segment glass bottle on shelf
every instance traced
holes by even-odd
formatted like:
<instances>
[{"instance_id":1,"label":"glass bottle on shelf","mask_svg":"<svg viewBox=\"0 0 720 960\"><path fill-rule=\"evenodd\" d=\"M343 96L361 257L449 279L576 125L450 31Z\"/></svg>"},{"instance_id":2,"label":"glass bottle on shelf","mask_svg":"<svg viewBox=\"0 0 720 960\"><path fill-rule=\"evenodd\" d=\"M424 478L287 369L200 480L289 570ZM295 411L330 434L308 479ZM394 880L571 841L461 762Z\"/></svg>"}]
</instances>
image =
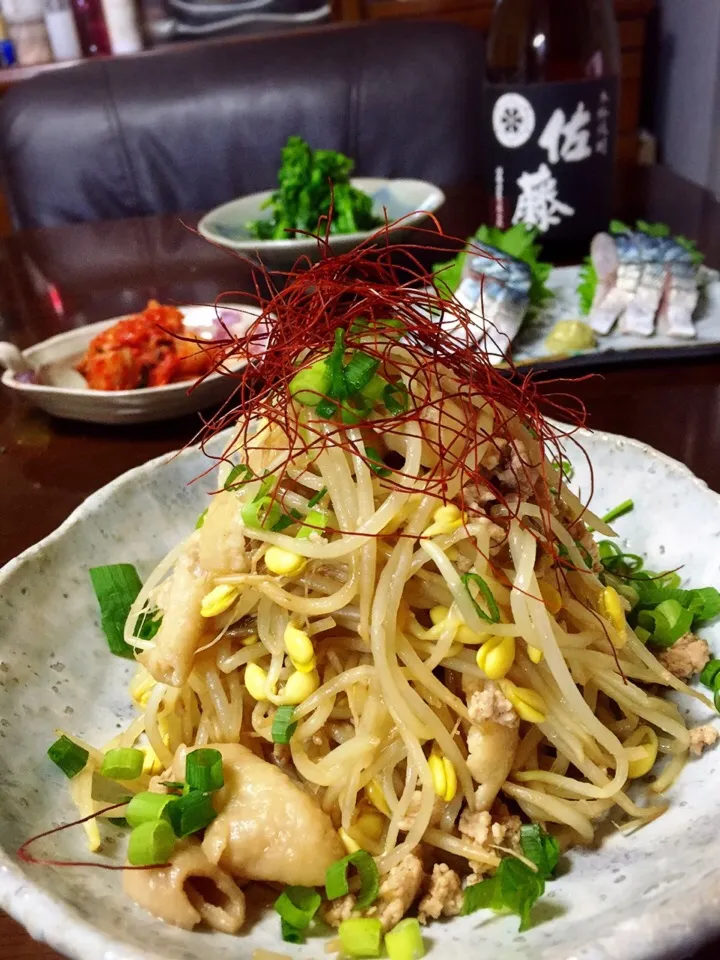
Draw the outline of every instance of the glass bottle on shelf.
<instances>
[{"instance_id":1,"label":"glass bottle on shelf","mask_svg":"<svg viewBox=\"0 0 720 960\"><path fill-rule=\"evenodd\" d=\"M32 66L51 62L53 58L44 19L44 0L3 0L3 13L7 23L8 35L13 44L17 63L22 66Z\"/></svg>"},{"instance_id":2,"label":"glass bottle on shelf","mask_svg":"<svg viewBox=\"0 0 720 960\"><path fill-rule=\"evenodd\" d=\"M103 10L101 0L72 0L72 4L82 50L86 58L101 55L108 55L112 52Z\"/></svg>"},{"instance_id":3,"label":"glass bottle on shelf","mask_svg":"<svg viewBox=\"0 0 720 960\"><path fill-rule=\"evenodd\" d=\"M45 0L45 22L51 48L55 61L81 59L82 53L77 29L73 11L69 0Z\"/></svg>"},{"instance_id":4,"label":"glass bottle on shelf","mask_svg":"<svg viewBox=\"0 0 720 960\"><path fill-rule=\"evenodd\" d=\"M616 141L619 64L619 42L612 0L497 0L487 41L487 84L483 115L485 154L484 182L489 199L489 221L503 229L521 221L540 230L545 254L557 257L578 256L596 231L606 228L610 218Z\"/></svg>"}]
</instances>

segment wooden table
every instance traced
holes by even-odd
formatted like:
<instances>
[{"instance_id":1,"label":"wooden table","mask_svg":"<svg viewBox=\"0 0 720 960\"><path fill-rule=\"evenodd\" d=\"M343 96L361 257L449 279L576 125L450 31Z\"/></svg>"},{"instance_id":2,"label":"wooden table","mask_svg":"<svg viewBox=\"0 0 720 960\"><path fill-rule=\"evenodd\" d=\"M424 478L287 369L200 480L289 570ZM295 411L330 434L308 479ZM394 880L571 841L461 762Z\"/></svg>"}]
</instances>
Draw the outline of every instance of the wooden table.
<instances>
[{"instance_id":1,"label":"wooden table","mask_svg":"<svg viewBox=\"0 0 720 960\"><path fill-rule=\"evenodd\" d=\"M68 328L141 308L150 296L169 303L212 302L219 291L248 289L250 269L227 252L211 247L173 216L112 223L89 224L16 235L0 242L0 337L25 346ZM0 564L51 532L84 498L123 471L188 442L198 422L194 418L132 428L104 427L52 420L2 391L0 400ZM554 386L546 375L545 390L569 389L586 403L591 427L622 433L646 442L686 463L715 489L720 491L720 361L700 360L604 368L602 374L571 385ZM617 213L627 219L640 216L661 221L697 241L711 266L720 267L720 205L706 192L661 169L633 172L622 177ZM480 219L480 196L476 189L450 191L441 217L446 231L461 237L473 231ZM55 952L32 941L18 925L4 915L0 916L0 960L59 960ZM699 953L695 960L712 960L720 944ZM187 217L184 223L193 225L198 217Z\"/></svg>"}]
</instances>

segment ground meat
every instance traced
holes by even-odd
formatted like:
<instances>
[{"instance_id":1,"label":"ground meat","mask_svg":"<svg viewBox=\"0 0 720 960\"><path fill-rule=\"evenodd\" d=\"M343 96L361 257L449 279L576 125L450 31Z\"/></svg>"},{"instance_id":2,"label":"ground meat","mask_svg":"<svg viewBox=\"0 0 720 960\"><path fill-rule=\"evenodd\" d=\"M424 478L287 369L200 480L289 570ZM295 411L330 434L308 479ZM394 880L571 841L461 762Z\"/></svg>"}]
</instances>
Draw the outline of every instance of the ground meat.
<instances>
[{"instance_id":1,"label":"ground meat","mask_svg":"<svg viewBox=\"0 0 720 960\"><path fill-rule=\"evenodd\" d=\"M418 919L423 925L430 919L437 919L442 916L458 916L463 906L463 894L461 882L457 873L449 868L446 864L439 863L434 865L426 894L420 902L418 909Z\"/></svg>"},{"instance_id":2,"label":"ground meat","mask_svg":"<svg viewBox=\"0 0 720 960\"><path fill-rule=\"evenodd\" d=\"M420 893L424 875L422 863L418 856L410 853L381 880L377 902L360 915L365 916L373 916L379 918L385 931L392 929L402 918ZM331 902L324 910L324 919L331 926L338 927L342 921L350 918L353 914L356 898L352 893L345 897Z\"/></svg>"},{"instance_id":3,"label":"ground meat","mask_svg":"<svg viewBox=\"0 0 720 960\"><path fill-rule=\"evenodd\" d=\"M518 493L523 500L529 499L533 492L533 487L529 476L530 470L526 462L527 455L525 447L522 441L515 441L508 444L503 453L500 466L503 468L492 479L503 489Z\"/></svg>"},{"instance_id":4,"label":"ground meat","mask_svg":"<svg viewBox=\"0 0 720 960\"><path fill-rule=\"evenodd\" d=\"M356 898L352 893L345 896L329 902L324 908L323 915L326 923L330 926L337 928L344 921L351 918L355 906Z\"/></svg>"},{"instance_id":5,"label":"ground meat","mask_svg":"<svg viewBox=\"0 0 720 960\"><path fill-rule=\"evenodd\" d=\"M696 756L701 755L706 746L713 746L720 737L720 732L710 724L690 729L690 752Z\"/></svg>"},{"instance_id":6,"label":"ground meat","mask_svg":"<svg viewBox=\"0 0 720 960\"><path fill-rule=\"evenodd\" d=\"M701 671L709 661L711 656L708 644L703 640L688 632L669 648L658 655L658 660L668 671L678 678L684 680L689 679Z\"/></svg>"},{"instance_id":7,"label":"ground meat","mask_svg":"<svg viewBox=\"0 0 720 960\"><path fill-rule=\"evenodd\" d=\"M400 820L399 829L406 832L410 830L419 811L422 798L422 792L418 790L414 792L407 811L404 817ZM437 826L444 810L444 802L440 797L436 797L434 803L430 822L430 826Z\"/></svg>"},{"instance_id":8,"label":"ground meat","mask_svg":"<svg viewBox=\"0 0 720 960\"><path fill-rule=\"evenodd\" d=\"M504 695L497 684L492 681L487 681L483 686L470 694L468 701L468 708L470 717L473 723L479 724L485 721L491 721L504 726L515 726L519 722L517 714L512 705Z\"/></svg>"},{"instance_id":9,"label":"ground meat","mask_svg":"<svg viewBox=\"0 0 720 960\"><path fill-rule=\"evenodd\" d=\"M379 890L379 898L373 909L380 920L385 931L391 929L399 922L415 900L420 891L424 876L421 860L413 854L409 854L396 866L392 868L382 881Z\"/></svg>"},{"instance_id":10,"label":"ground meat","mask_svg":"<svg viewBox=\"0 0 720 960\"><path fill-rule=\"evenodd\" d=\"M497 819L488 811L472 811L465 809L461 816L459 823L459 829L461 833L467 836L480 846L489 849L495 846L505 846L514 849L519 847L519 842L521 822L519 817L510 815L504 804L496 804L494 810Z\"/></svg>"}]
</instances>

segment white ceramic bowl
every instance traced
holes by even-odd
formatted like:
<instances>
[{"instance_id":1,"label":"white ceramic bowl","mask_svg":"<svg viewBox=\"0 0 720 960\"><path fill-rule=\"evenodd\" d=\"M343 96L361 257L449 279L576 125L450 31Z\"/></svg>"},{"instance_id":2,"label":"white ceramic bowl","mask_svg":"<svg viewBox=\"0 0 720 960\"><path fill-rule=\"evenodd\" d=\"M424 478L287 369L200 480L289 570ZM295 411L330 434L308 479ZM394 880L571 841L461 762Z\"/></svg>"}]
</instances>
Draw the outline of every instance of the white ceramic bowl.
<instances>
[{"instance_id":1,"label":"white ceramic bowl","mask_svg":"<svg viewBox=\"0 0 720 960\"><path fill-rule=\"evenodd\" d=\"M214 242L250 256L254 256L266 263L291 262L304 255L316 260L318 254L317 240L307 238L270 240L258 240L250 235L247 224L254 220L267 218L268 212L262 206L273 191L265 191L244 196L213 209L200 220L198 227L200 234ZM403 226L409 227L418 225L431 213L435 212L444 204L445 196L438 187L420 180L359 177L350 180L353 185L373 197L373 213L383 219L386 211L390 222L403 218ZM373 231L331 235L330 244L334 253L346 252L373 234Z\"/></svg>"},{"instance_id":2,"label":"white ceramic bowl","mask_svg":"<svg viewBox=\"0 0 720 960\"><path fill-rule=\"evenodd\" d=\"M132 716L126 685L133 666L107 654L86 569L95 564L130 561L146 576L160 556L185 535L206 503L212 477L188 485L208 463L196 449L188 449L174 459L158 459L121 477L91 497L54 534L9 564L0 575L0 902L37 937L77 960L249 960L257 947L308 960L324 957L324 942L312 938L304 948L281 943L277 916L270 910L242 936L184 932L157 922L122 896L120 875L86 868L65 869L21 866L14 856L19 845L34 833L77 816L67 794L67 782L44 754L57 726L101 744ZM598 851L575 851L534 912L535 926L519 936L516 917L496 917L485 912L428 927L426 937L429 960L478 960L658 960L689 955L702 939L720 931L720 754L717 749L690 763L669 795L669 812L633 835L610 834ZM594 504L600 512L631 496L638 506L616 524L623 543L645 556L654 568L682 567L683 582L703 585L720 583L720 498L683 466L641 444L610 435L580 433L595 468ZM37 844L37 855L87 859L81 827ZM589 490L589 470L571 450L579 488ZM703 632L718 652L720 630L716 624ZM121 862L120 843L104 848L112 862Z\"/></svg>"},{"instance_id":3,"label":"white ceramic bowl","mask_svg":"<svg viewBox=\"0 0 720 960\"><path fill-rule=\"evenodd\" d=\"M226 398L238 384L234 379L219 373L212 374L194 388L192 380L161 386L115 391L92 390L74 368L94 336L125 317L116 317L59 334L21 352L10 343L0 343L0 365L6 368L0 381L6 387L15 391L43 410L57 417L112 425L150 422L173 418L199 411ZM215 306L180 306L184 319L184 325L202 340L224 335L218 327ZM239 336L260 314L259 308L249 305L223 304L221 310L229 327ZM26 378L34 371L39 374L34 382ZM243 363L233 365L233 373L242 368Z\"/></svg>"}]
</instances>

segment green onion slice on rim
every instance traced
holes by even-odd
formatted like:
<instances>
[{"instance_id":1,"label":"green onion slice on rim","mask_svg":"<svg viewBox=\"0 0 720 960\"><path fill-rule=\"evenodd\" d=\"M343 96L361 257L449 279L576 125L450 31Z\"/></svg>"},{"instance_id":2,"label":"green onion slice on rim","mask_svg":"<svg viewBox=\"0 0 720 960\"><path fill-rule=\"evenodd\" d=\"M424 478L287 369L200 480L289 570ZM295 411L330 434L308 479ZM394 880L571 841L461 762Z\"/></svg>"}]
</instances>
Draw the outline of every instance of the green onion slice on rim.
<instances>
[{"instance_id":1,"label":"green onion slice on rim","mask_svg":"<svg viewBox=\"0 0 720 960\"><path fill-rule=\"evenodd\" d=\"M404 918L394 928L385 935L385 946L389 960L421 960L425 953L421 927L417 918Z\"/></svg>"},{"instance_id":2,"label":"green onion slice on rim","mask_svg":"<svg viewBox=\"0 0 720 960\"><path fill-rule=\"evenodd\" d=\"M145 756L144 751L133 748L116 748L110 750L105 754L100 771L102 775L114 780L130 781L136 779L141 775Z\"/></svg>"},{"instance_id":3,"label":"green onion slice on rim","mask_svg":"<svg viewBox=\"0 0 720 960\"><path fill-rule=\"evenodd\" d=\"M349 884L348 873L351 867L355 868L359 876L360 888L357 896L356 907L360 910L364 909L371 905L377 897L379 888L379 876L377 867L372 856L364 850L359 850L335 862L326 871L326 895L330 901L349 894Z\"/></svg>"},{"instance_id":4,"label":"green onion slice on rim","mask_svg":"<svg viewBox=\"0 0 720 960\"><path fill-rule=\"evenodd\" d=\"M366 958L376 958L380 956L383 933L381 921L377 918L353 917L342 922L339 927L338 932L344 954L351 957Z\"/></svg>"},{"instance_id":5,"label":"green onion slice on rim","mask_svg":"<svg viewBox=\"0 0 720 960\"><path fill-rule=\"evenodd\" d=\"M320 906L322 901L320 894L312 888L301 886L287 886L280 895L274 904L274 908L281 918L283 939L295 943L304 943L304 934L312 921Z\"/></svg>"},{"instance_id":6,"label":"green onion slice on rim","mask_svg":"<svg viewBox=\"0 0 720 960\"><path fill-rule=\"evenodd\" d=\"M116 655L134 660L134 649L124 640L124 628L131 608L141 590L142 584L139 576L134 566L130 564L115 564L91 568L89 573L101 612L101 625L111 652Z\"/></svg>"},{"instance_id":7,"label":"green onion slice on rim","mask_svg":"<svg viewBox=\"0 0 720 960\"><path fill-rule=\"evenodd\" d=\"M603 522L610 523L616 519L625 515L634 509L634 501L631 499L627 499L606 513L602 518Z\"/></svg>"},{"instance_id":8,"label":"green onion slice on rim","mask_svg":"<svg viewBox=\"0 0 720 960\"><path fill-rule=\"evenodd\" d=\"M70 780L85 768L89 757L88 751L76 744L66 736L64 734L50 746L47 752L48 756Z\"/></svg>"}]
</instances>

